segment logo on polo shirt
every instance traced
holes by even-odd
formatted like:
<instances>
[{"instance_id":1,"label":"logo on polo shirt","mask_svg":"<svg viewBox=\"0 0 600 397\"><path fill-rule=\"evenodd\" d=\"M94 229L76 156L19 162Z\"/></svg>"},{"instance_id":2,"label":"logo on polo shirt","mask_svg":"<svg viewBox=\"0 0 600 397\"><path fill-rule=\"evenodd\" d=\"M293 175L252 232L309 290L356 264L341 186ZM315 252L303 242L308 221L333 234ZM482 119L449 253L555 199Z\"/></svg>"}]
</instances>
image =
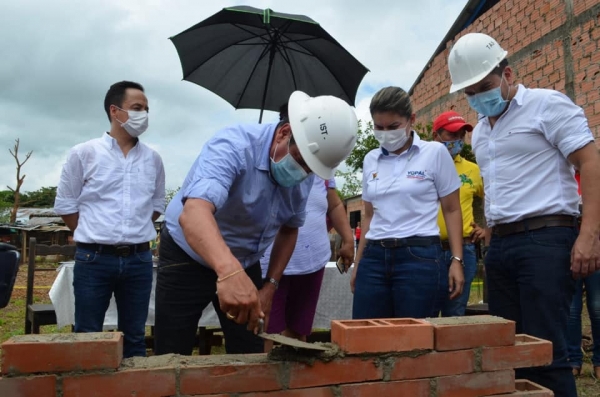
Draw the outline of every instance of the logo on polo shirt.
<instances>
[{"instance_id":1,"label":"logo on polo shirt","mask_svg":"<svg viewBox=\"0 0 600 397\"><path fill-rule=\"evenodd\" d=\"M417 171L408 171L407 174L407 179L411 179L424 180L426 179L426 175L425 171L421 171L415 170Z\"/></svg>"},{"instance_id":2,"label":"logo on polo shirt","mask_svg":"<svg viewBox=\"0 0 600 397\"><path fill-rule=\"evenodd\" d=\"M461 174L459 175L462 185L466 185L467 184L471 186L471 187L475 186L473 185L473 181L465 174Z\"/></svg>"}]
</instances>

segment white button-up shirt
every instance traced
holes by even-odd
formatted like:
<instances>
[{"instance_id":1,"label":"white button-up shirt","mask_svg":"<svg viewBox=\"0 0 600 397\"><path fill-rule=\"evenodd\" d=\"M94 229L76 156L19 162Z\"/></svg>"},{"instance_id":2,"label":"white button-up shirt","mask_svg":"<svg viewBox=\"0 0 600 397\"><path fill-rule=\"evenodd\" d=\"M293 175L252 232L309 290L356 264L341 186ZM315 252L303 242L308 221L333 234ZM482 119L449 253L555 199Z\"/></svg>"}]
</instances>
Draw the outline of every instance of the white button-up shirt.
<instances>
[{"instance_id":1,"label":"white button-up shirt","mask_svg":"<svg viewBox=\"0 0 600 397\"><path fill-rule=\"evenodd\" d=\"M380 147L371 151L365 156L363 167L363 200L372 204L374 212L366 238L372 240L392 238L404 238L414 236L439 236L437 220L439 198L444 197L460 188L461 183L454 166L453 160L445 146L440 143L422 141L414 131L413 145L407 150L398 155L392 153L386 154Z\"/></svg>"},{"instance_id":2,"label":"white button-up shirt","mask_svg":"<svg viewBox=\"0 0 600 397\"><path fill-rule=\"evenodd\" d=\"M492 129L486 116L480 119L473 132L472 145L484 182L486 219L489 226L517 221L536 216L557 214L570 215L577 215L579 198L577 192L577 186L572 165L565 158L594 140L582 109L574 104L568 97L557 91L544 89L528 89L519 84L518 90L507 110L496 122Z\"/></svg>"},{"instance_id":3,"label":"white button-up shirt","mask_svg":"<svg viewBox=\"0 0 600 397\"><path fill-rule=\"evenodd\" d=\"M155 151L139 141L125 157L116 140L106 133L100 138L91 140L75 146L70 151L63 169L57 191L54 210L59 215L79 214L78 224L73 236L76 242L114 245L119 244L136 244L150 241L156 237L152 216L154 212L163 213L165 205L165 177L163 165L160 155Z\"/></svg>"}]
</instances>

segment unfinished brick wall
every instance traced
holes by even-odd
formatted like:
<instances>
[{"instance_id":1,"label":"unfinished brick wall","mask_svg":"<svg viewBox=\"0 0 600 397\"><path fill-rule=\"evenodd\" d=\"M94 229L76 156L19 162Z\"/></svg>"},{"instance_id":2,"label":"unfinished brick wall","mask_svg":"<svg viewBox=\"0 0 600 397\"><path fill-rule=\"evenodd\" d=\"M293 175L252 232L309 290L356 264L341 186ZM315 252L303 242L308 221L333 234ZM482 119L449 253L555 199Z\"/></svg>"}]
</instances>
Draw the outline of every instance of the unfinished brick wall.
<instances>
[{"instance_id":1,"label":"unfinished brick wall","mask_svg":"<svg viewBox=\"0 0 600 397\"><path fill-rule=\"evenodd\" d=\"M100 397L111 396L160 397L164 396L327 397L389 396L430 397L527 396L546 397L554 395L549 390L527 381L515 381L514 368L537 366L551 363L552 343L525 335L516 335L514 322L488 316L423 320L403 319L333 321L331 350L318 357L286 352L280 349L278 354L203 356L188 357L169 355L122 360L122 335L117 333L43 335L16 336L3 344L2 378L0 378L0 397Z\"/></svg>"},{"instance_id":2,"label":"unfinished brick wall","mask_svg":"<svg viewBox=\"0 0 600 397\"><path fill-rule=\"evenodd\" d=\"M447 94L451 83L447 65L448 52L457 39L468 33L479 32L491 35L509 52L508 58L516 73L516 82L532 88L549 88L558 90L566 94L584 109L597 144L600 146L600 52L600 0L502 0L446 44L446 49L435 57L421 79L413 88L412 99L417 115L417 122L425 124L432 122L439 113L448 110L454 110L460 113L471 123L476 123L477 114L469 108L463 93Z\"/></svg>"}]
</instances>

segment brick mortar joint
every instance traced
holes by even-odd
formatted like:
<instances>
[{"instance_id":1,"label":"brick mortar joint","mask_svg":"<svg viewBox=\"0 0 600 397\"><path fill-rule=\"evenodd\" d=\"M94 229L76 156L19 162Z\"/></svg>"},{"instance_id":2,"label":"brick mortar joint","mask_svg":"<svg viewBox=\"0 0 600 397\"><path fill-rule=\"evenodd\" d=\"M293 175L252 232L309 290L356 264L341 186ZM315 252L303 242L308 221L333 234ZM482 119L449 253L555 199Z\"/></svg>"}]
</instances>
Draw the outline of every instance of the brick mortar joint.
<instances>
[{"instance_id":1,"label":"brick mortar joint","mask_svg":"<svg viewBox=\"0 0 600 397\"><path fill-rule=\"evenodd\" d=\"M430 378L430 383L429 381L430 387L430 392L429 396L432 397L437 397L438 385L437 378Z\"/></svg>"},{"instance_id":2,"label":"brick mortar joint","mask_svg":"<svg viewBox=\"0 0 600 397\"><path fill-rule=\"evenodd\" d=\"M481 372L482 370L483 347L477 347L474 351L475 360L474 363L474 368L475 372Z\"/></svg>"}]
</instances>

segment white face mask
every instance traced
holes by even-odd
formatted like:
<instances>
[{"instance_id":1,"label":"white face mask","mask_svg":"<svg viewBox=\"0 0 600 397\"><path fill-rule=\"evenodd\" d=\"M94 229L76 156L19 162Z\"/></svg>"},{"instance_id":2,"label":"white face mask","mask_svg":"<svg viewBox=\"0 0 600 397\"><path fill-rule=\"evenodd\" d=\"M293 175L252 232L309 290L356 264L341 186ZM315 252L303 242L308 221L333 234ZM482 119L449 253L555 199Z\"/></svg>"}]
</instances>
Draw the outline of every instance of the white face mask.
<instances>
[{"instance_id":1,"label":"white face mask","mask_svg":"<svg viewBox=\"0 0 600 397\"><path fill-rule=\"evenodd\" d=\"M409 138L406 127L400 129L384 131L386 130L374 130L374 135L377 140L383 148L389 152L393 152L400 149L405 145Z\"/></svg>"},{"instance_id":2,"label":"white face mask","mask_svg":"<svg viewBox=\"0 0 600 397\"><path fill-rule=\"evenodd\" d=\"M148 127L148 111L141 111L127 110L128 116L128 120L120 125L127 131L127 133L134 138L138 137L146 131ZM119 109L124 111L126 110L116 107ZM121 121L117 119L117 121Z\"/></svg>"}]
</instances>

